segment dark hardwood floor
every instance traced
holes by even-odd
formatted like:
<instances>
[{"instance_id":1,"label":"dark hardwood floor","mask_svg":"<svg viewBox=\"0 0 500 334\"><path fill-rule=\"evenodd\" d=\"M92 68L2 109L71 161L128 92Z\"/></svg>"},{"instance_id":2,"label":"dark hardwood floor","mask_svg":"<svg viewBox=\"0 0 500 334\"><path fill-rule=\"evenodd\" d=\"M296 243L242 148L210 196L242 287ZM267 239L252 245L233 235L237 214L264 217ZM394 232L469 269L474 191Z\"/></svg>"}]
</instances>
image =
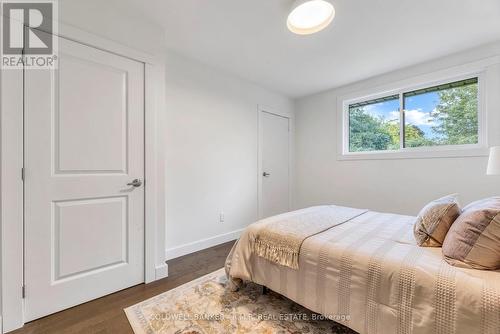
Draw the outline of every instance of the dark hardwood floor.
<instances>
[{"instance_id":1,"label":"dark hardwood floor","mask_svg":"<svg viewBox=\"0 0 500 334\"><path fill-rule=\"evenodd\" d=\"M26 324L23 328L9 333L15 334L38 333L97 333L124 334L133 333L123 310L127 307L174 288L223 267L226 257L234 242L230 242L169 261L169 277L146 285L142 284L57 313Z\"/></svg>"}]
</instances>

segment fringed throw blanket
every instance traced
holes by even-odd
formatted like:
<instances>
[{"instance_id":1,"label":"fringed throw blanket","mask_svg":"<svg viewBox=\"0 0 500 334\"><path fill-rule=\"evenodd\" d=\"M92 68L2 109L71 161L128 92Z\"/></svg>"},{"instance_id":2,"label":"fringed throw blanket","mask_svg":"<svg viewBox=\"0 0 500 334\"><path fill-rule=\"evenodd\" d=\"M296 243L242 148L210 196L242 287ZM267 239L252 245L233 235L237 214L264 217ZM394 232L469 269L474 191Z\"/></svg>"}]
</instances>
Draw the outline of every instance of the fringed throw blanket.
<instances>
[{"instance_id":1,"label":"fringed throw blanket","mask_svg":"<svg viewBox=\"0 0 500 334\"><path fill-rule=\"evenodd\" d=\"M299 268L299 254L302 243L309 237L346 222L368 211L366 210L335 206L325 206L315 207L304 210L300 210L295 214L286 214L273 217L264 220L260 222L259 227L254 243L254 251L257 255L275 263L295 269Z\"/></svg>"}]
</instances>

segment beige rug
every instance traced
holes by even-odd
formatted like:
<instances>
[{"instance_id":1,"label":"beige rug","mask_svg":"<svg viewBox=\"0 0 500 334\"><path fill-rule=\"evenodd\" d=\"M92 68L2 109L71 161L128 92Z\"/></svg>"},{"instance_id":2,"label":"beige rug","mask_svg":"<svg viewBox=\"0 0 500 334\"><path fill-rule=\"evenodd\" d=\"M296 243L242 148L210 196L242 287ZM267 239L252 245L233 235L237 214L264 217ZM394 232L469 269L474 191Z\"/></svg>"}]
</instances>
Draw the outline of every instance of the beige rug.
<instances>
[{"instance_id":1,"label":"beige rug","mask_svg":"<svg viewBox=\"0 0 500 334\"><path fill-rule=\"evenodd\" d=\"M224 269L217 271L150 299L125 309L126 314L133 329L136 334L190 334L247 333L270 334L274 333L315 334L329 333L342 334L357 334L351 330L332 321L320 319L318 315L273 292L263 295L261 286L250 284L245 288L237 292L231 292L225 288L227 282Z\"/></svg>"}]
</instances>

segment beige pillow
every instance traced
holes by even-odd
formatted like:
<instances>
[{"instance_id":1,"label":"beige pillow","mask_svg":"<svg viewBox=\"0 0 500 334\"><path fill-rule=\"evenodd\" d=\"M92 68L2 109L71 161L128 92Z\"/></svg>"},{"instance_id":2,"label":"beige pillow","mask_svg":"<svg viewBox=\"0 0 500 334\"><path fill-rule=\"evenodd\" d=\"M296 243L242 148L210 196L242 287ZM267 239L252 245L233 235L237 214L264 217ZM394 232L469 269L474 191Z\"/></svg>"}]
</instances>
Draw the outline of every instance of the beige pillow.
<instances>
[{"instance_id":1,"label":"beige pillow","mask_svg":"<svg viewBox=\"0 0 500 334\"><path fill-rule=\"evenodd\" d=\"M450 229L443 245L443 254L446 261L452 265L469 268L492 270L500 269L500 197L492 197L475 202L465 207L463 212Z\"/></svg>"},{"instance_id":2,"label":"beige pillow","mask_svg":"<svg viewBox=\"0 0 500 334\"><path fill-rule=\"evenodd\" d=\"M461 212L456 195L449 195L433 201L426 205L420 212L414 226L414 235L418 245L426 247L441 247L450 228Z\"/></svg>"}]
</instances>

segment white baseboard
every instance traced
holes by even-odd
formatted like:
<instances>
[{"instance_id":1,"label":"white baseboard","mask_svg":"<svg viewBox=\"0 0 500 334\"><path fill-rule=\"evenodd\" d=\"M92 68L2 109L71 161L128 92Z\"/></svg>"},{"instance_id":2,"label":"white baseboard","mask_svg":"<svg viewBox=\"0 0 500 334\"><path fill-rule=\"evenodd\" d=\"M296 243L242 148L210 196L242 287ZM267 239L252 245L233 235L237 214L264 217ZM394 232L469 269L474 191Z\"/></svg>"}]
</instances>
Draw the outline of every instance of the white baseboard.
<instances>
[{"instance_id":1,"label":"white baseboard","mask_svg":"<svg viewBox=\"0 0 500 334\"><path fill-rule=\"evenodd\" d=\"M164 264L156 266L155 271L155 279L157 280L168 277L168 264L164 263Z\"/></svg>"},{"instance_id":2,"label":"white baseboard","mask_svg":"<svg viewBox=\"0 0 500 334\"><path fill-rule=\"evenodd\" d=\"M167 249L166 250L166 259L168 260L172 259L189 254L208 248L227 242L238 239L243 229L238 230L208 238L193 242Z\"/></svg>"}]
</instances>

